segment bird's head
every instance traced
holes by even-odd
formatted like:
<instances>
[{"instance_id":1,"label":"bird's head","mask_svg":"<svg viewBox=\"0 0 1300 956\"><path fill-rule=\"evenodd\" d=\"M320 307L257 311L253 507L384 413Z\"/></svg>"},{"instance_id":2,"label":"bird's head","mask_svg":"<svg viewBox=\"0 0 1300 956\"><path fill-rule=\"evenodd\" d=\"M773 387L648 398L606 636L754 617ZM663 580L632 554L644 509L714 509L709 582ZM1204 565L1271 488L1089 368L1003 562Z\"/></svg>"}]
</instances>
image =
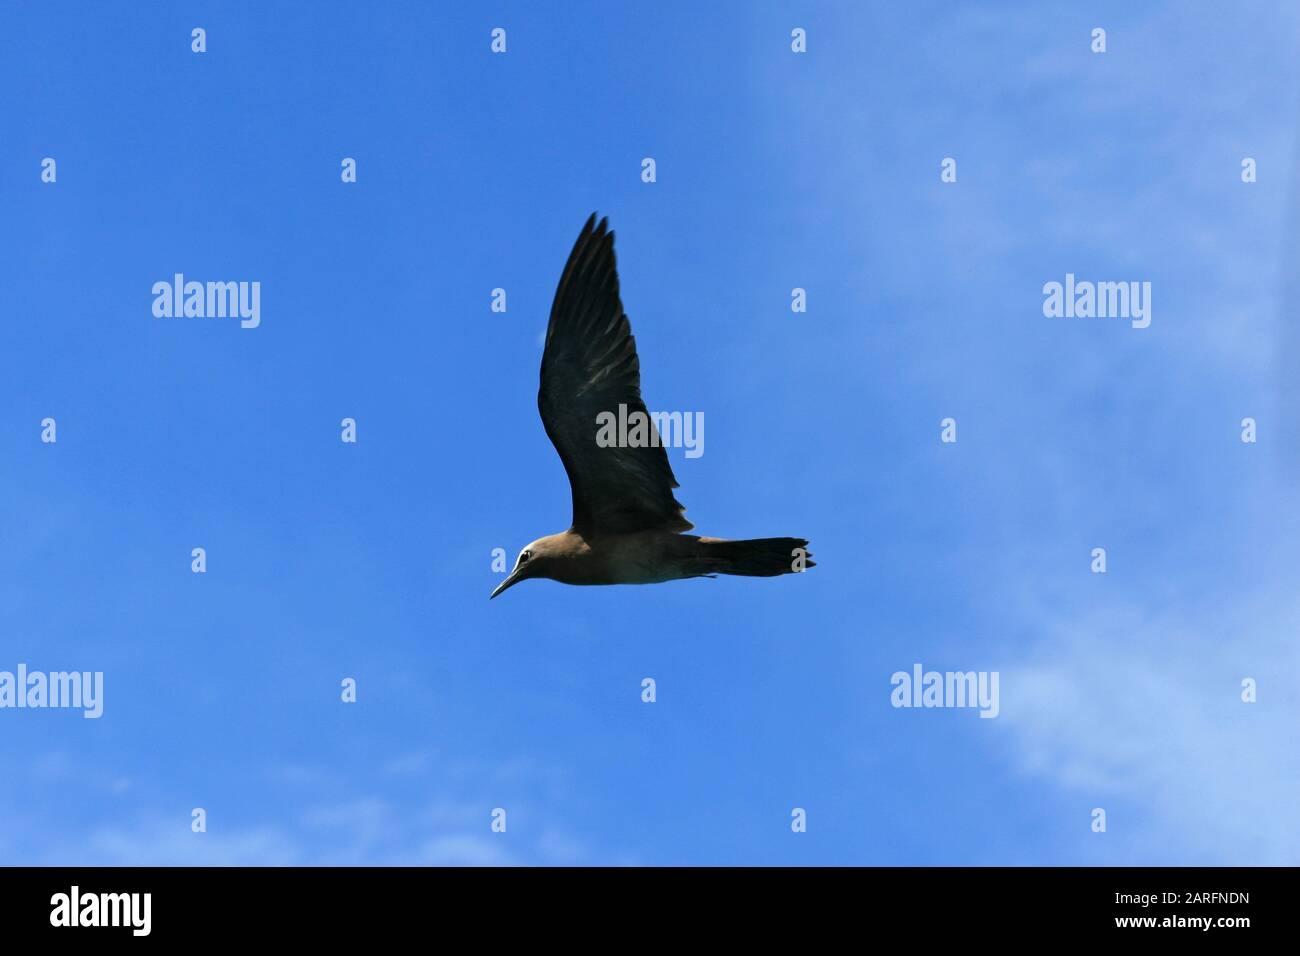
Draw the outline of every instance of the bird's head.
<instances>
[{"instance_id":1,"label":"bird's head","mask_svg":"<svg viewBox=\"0 0 1300 956\"><path fill-rule=\"evenodd\" d=\"M556 536L549 536L534 541L521 550L514 568L510 573L491 593L490 598L494 598L520 581L531 578L547 578L552 576L550 570L555 558L555 548L552 539Z\"/></svg>"}]
</instances>

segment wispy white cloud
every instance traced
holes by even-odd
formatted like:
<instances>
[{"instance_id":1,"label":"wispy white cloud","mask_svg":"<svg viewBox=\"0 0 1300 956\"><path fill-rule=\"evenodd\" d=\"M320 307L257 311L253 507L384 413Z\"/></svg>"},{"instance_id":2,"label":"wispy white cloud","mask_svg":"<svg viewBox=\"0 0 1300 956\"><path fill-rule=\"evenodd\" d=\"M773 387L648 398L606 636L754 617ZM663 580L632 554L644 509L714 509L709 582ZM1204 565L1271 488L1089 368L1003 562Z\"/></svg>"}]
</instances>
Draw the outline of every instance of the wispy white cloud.
<instances>
[{"instance_id":1,"label":"wispy white cloud","mask_svg":"<svg viewBox=\"0 0 1300 956\"><path fill-rule=\"evenodd\" d=\"M924 43L909 33L923 67L881 97L862 96L845 114L801 120L810 139L836 155L817 208L853 220L840 239L854 244L872 281L858 307L874 319L884 292L904 300L917 329L892 356L904 415L930 403L954 409L982 444L965 453L961 493L995 519L956 516L979 530L962 543L989 584L969 597L984 620L1017 639L964 635L962 653L1001 655L1003 733L990 736L1009 768L1051 786L1084 809L1061 830L1087 833L1087 808L1111 805L1108 857L1079 847L1077 859L1050 861L1300 863L1300 713L1295 570L1299 565L1294 477L1275 483L1265 469L1278 429L1258 448L1235 444L1239 418L1272 410L1251 400L1272 375L1296 382L1294 354L1277 355L1276 324L1296 325L1278 306L1286 212L1277 198L1295 151L1297 14L1293 5L1257 4L1258 18L1224 20L1209 9L1167 4L1090 13L1109 29L1110 53L1097 57L1086 50L1091 21L1063 8L1020 19L974 7L937 20ZM1105 278L1155 278L1155 325L1145 333L1077 335L1074 328L1044 326L1037 289L1079 262L1109 270ZM908 158L887 193L863 181L862 160L885 141ZM1086 594L1087 548L1122 535L1130 538L1111 554L1111 571ZM817 87L841 88L861 80L856 64L818 63ZM1258 189L1239 182L1244 155L1266 157L1272 179ZM938 192L938 158L958 156L960 183ZM926 319L924 302L955 290L964 290L959 306ZM889 330L865 320L863 348L876 348ZM1240 679L1260 681L1260 702L1240 702ZM971 91L972 48L991 51ZM798 87L780 94L801 107L816 94ZM864 32L891 15L863 7ZM1073 564L1054 571L1043 562L1067 552ZM1023 62L1001 56L1008 49L1030 51ZM1219 416L1185 431L1196 416ZM923 183L913 167L928 162Z\"/></svg>"},{"instance_id":2,"label":"wispy white cloud","mask_svg":"<svg viewBox=\"0 0 1300 956\"><path fill-rule=\"evenodd\" d=\"M564 804L553 787L555 775L526 758L498 763L471 761L440 768L431 753L418 752L378 760L384 776L415 783L339 798L349 787L348 777L326 766L291 765L270 769L264 777L297 792L276 806L302 808L273 816L250 815L246 806L206 805L207 831L191 832L190 805L159 806L170 787L165 781L149 780L134 788L152 796L148 808L119 818L120 802L100 820L62 820L42 802L0 804L10 836L0 842L0 862L25 865L234 866L330 865L421 866L573 865L594 860L594 852L563 823ZM120 795L131 787L123 776L106 773L64 751L40 757L33 780L52 791L94 780L100 793ZM528 801L509 801L506 833L490 830L493 800L472 795L489 792L505 783L520 786L532 795ZM22 833L56 832L58 839L25 840Z\"/></svg>"},{"instance_id":3,"label":"wispy white cloud","mask_svg":"<svg viewBox=\"0 0 1300 956\"><path fill-rule=\"evenodd\" d=\"M1080 802L1081 814L1093 806L1107 807L1110 860L1134 863L1297 864L1300 860L1300 751L1294 744L1300 723L1300 653L1295 636L1300 605L1294 597L1278 602L1246 594L1215 608L1189 598L1181 608L1158 609L1126 601L1080 618L1037 618L1041 637L1030 649L1027 662L1003 671L1001 720L1012 729L1008 759L1022 771L1051 779ZM1248 677L1258 682L1258 703L1243 703L1241 681Z\"/></svg>"}]
</instances>

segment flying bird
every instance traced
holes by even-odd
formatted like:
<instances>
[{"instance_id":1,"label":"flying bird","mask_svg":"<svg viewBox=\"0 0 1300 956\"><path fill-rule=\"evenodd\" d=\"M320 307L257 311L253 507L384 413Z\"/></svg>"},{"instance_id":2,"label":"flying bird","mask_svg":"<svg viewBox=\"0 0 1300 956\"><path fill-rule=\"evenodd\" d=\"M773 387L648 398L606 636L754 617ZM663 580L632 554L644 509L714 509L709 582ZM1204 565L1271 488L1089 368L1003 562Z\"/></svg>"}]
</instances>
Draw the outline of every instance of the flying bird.
<instances>
[{"instance_id":1,"label":"flying bird","mask_svg":"<svg viewBox=\"0 0 1300 956\"><path fill-rule=\"evenodd\" d=\"M679 487L656 431L647 443L597 443L598 418L626 406L627 417L648 414L641 395L639 362L630 325L620 300L612 231L593 214L584 225L562 273L550 314L541 366L538 406L543 425L567 472L572 491L572 521L570 529L534 540L521 551L513 571L491 592L492 599L524 579L547 578L572 585L643 584L722 574L769 577L815 567L807 550L807 539L788 537L730 540L684 534L692 528L672 490Z\"/></svg>"}]
</instances>

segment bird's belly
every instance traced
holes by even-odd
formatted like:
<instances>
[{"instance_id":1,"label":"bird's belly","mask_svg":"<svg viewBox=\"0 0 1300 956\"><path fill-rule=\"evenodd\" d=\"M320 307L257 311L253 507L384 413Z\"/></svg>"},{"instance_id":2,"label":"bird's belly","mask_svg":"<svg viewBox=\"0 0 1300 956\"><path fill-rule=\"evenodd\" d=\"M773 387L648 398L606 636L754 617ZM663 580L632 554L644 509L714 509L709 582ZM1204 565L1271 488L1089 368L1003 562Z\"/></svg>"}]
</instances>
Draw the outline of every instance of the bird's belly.
<instances>
[{"instance_id":1,"label":"bird's belly","mask_svg":"<svg viewBox=\"0 0 1300 956\"><path fill-rule=\"evenodd\" d=\"M647 584L660 583L677 579L683 576L679 571L658 566L649 567L635 563L626 563L613 570L609 583L636 584Z\"/></svg>"},{"instance_id":2,"label":"bird's belly","mask_svg":"<svg viewBox=\"0 0 1300 956\"><path fill-rule=\"evenodd\" d=\"M597 558L590 583L611 584L648 584L664 582L690 576L693 572L686 567L683 560L681 536L630 535L623 538L607 542L605 547L598 548L593 556Z\"/></svg>"}]
</instances>

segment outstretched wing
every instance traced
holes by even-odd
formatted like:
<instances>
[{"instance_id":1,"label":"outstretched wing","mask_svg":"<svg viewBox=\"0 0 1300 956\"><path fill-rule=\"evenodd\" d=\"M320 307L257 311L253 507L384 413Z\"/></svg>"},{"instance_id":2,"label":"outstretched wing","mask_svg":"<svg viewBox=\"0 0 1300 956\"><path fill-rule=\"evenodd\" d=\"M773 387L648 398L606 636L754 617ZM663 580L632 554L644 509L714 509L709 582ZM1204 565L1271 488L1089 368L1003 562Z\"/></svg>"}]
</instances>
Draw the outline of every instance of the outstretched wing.
<instances>
[{"instance_id":1,"label":"outstretched wing","mask_svg":"<svg viewBox=\"0 0 1300 956\"><path fill-rule=\"evenodd\" d=\"M614 235L603 218L597 226L594 213L585 225L571 253L558 286L549 321L541 369L538 405L543 424L565 467L572 489L573 529L583 534L625 533L654 529L682 532L691 528L672 492L678 486L664 450L657 440L642 447L598 446L598 418L604 411L619 417L621 404L629 415L647 412L640 393L639 363L628 319L622 310L613 244Z\"/></svg>"}]
</instances>

